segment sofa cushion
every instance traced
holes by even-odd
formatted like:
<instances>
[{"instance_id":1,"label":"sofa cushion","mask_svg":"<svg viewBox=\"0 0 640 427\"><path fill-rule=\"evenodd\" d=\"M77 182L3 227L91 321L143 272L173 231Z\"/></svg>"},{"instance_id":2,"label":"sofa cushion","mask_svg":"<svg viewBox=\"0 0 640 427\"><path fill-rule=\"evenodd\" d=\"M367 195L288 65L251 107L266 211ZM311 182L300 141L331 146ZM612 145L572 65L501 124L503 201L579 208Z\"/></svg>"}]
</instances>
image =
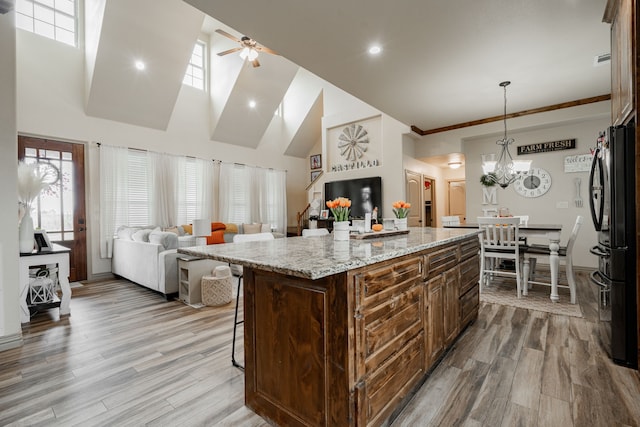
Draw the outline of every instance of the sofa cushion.
<instances>
[{"instance_id":1,"label":"sofa cushion","mask_svg":"<svg viewBox=\"0 0 640 427\"><path fill-rule=\"evenodd\" d=\"M167 232L171 232L177 235L180 235L178 228L175 226L171 227L168 227L163 229L163 231Z\"/></svg>"},{"instance_id":2,"label":"sofa cushion","mask_svg":"<svg viewBox=\"0 0 640 427\"><path fill-rule=\"evenodd\" d=\"M226 227L225 229L227 233L238 233L238 228L237 224L231 223L226 223L225 226Z\"/></svg>"},{"instance_id":3,"label":"sofa cushion","mask_svg":"<svg viewBox=\"0 0 640 427\"><path fill-rule=\"evenodd\" d=\"M226 229L226 225L224 223L218 222L212 222L211 225L211 230L212 232L220 230L224 231Z\"/></svg>"},{"instance_id":4,"label":"sofa cushion","mask_svg":"<svg viewBox=\"0 0 640 427\"><path fill-rule=\"evenodd\" d=\"M243 224L243 234L254 234L261 233L262 224L258 223L253 223L255 224Z\"/></svg>"},{"instance_id":5,"label":"sofa cushion","mask_svg":"<svg viewBox=\"0 0 640 427\"><path fill-rule=\"evenodd\" d=\"M271 225L266 223L263 223L261 227L261 233L267 233L271 232Z\"/></svg>"},{"instance_id":6,"label":"sofa cushion","mask_svg":"<svg viewBox=\"0 0 640 427\"><path fill-rule=\"evenodd\" d=\"M133 234L141 229L140 227L119 226L116 232L117 238L127 240L132 240L132 236Z\"/></svg>"},{"instance_id":7,"label":"sofa cushion","mask_svg":"<svg viewBox=\"0 0 640 427\"><path fill-rule=\"evenodd\" d=\"M177 234L170 232L166 232L153 230L149 235L149 242L152 243L161 245L165 250L178 248L178 238Z\"/></svg>"},{"instance_id":8,"label":"sofa cushion","mask_svg":"<svg viewBox=\"0 0 640 427\"><path fill-rule=\"evenodd\" d=\"M206 236L207 244L208 245L225 243L224 236L224 230L217 230L212 232L210 236Z\"/></svg>"},{"instance_id":9,"label":"sofa cushion","mask_svg":"<svg viewBox=\"0 0 640 427\"><path fill-rule=\"evenodd\" d=\"M181 226L186 234L193 235L193 226L190 224L183 224Z\"/></svg>"},{"instance_id":10,"label":"sofa cushion","mask_svg":"<svg viewBox=\"0 0 640 427\"><path fill-rule=\"evenodd\" d=\"M131 240L138 242L149 242L149 234L150 234L152 230L148 229L142 229L135 231L131 236Z\"/></svg>"}]
</instances>

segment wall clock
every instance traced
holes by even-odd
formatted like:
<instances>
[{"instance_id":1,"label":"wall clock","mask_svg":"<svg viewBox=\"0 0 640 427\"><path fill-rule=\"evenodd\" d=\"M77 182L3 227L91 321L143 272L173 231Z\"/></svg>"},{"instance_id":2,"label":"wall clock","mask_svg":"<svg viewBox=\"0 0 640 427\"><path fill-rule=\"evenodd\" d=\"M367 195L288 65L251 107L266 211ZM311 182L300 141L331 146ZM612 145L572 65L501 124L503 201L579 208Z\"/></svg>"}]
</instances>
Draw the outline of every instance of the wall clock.
<instances>
[{"instance_id":1,"label":"wall clock","mask_svg":"<svg viewBox=\"0 0 640 427\"><path fill-rule=\"evenodd\" d=\"M550 189L552 181L549 172L541 168L532 168L527 172L523 173L521 177L514 182L514 188L516 192L524 197L533 198L541 196L545 194Z\"/></svg>"},{"instance_id":2,"label":"wall clock","mask_svg":"<svg viewBox=\"0 0 640 427\"><path fill-rule=\"evenodd\" d=\"M368 132L362 125L356 124L352 124L344 128L338 139L338 146L341 155L350 161L355 161L363 156L367 150L369 142Z\"/></svg>"}]
</instances>

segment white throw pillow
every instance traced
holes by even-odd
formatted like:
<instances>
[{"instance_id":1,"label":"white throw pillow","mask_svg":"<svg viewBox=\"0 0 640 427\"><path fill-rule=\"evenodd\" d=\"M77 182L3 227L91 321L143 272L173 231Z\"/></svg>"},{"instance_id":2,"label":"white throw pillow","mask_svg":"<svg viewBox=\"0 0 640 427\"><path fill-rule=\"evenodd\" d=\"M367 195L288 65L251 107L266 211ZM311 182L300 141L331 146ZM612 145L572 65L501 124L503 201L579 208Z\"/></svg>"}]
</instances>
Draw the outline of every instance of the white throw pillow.
<instances>
[{"instance_id":1,"label":"white throw pillow","mask_svg":"<svg viewBox=\"0 0 640 427\"><path fill-rule=\"evenodd\" d=\"M132 240L138 242L149 242L149 234L153 231L149 229L141 229L132 234L131 237Z\"/></svg>"},{"instance_id":2,"label":"white throw pillow","mask_svg":"<svg viewBox=\"0 0 640 427\"><path fill-rule=\"evenodd\" d=\"M138 227L120 226L117 230L117 238L125 240L132 240L132 235L136 232L140 230L140 228Z\"/></svg>"},{"instance_id":3,"label":"white throw pillow","mask_svg":"<svg viewBox=\"0 0 640 427\"><path fill-rule=\"evenodd\" d=\"M149 235L149 243L160 244L166 250L178 248L178 235L172 232L167 232L157 231L153 230Z\"/></svg>"},{"instance_id":4,"label":"white throw pillow","mask_svg":"<svg viewBox=\"0 0 640 427\"><path fill-rule=\"evenodd\" d=\"M265 224L263 223L261 227L261 231L262 233L266 233L271 232L271 225L269 224Z\"/></svg>"}]
</instances>

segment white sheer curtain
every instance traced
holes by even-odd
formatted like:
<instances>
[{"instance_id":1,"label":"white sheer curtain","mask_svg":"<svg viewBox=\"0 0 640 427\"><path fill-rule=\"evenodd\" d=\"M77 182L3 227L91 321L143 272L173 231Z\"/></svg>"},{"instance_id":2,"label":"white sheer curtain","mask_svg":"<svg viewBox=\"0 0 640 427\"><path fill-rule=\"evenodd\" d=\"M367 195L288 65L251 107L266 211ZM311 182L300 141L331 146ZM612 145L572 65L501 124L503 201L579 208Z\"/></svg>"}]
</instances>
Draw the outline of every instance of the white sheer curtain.
<instances>
[{"instance_id":1,"label":"white sheer curtain","mask_svg":"<svg viewBox=\"0 0 640 427\"><path fill-rule=\"evenodd\" d=\"M100 165L100 237L100 257L105 258L111 258L113 239L117 226L127 223L129 214L128 207L129 190L128 185L128 148L106 146L102 145L99 151Z\"/></svg>"},{"instance_id":2,"label":"white sheer curtain","mask_svg":"<svg viewBox=\"0 0 640 427\"><path fill-rule=\"evenodd\" d=\"M243 223L251 223L254 219L252 209L254 195L252 191L253 183L254 168L242 165L231 163L220 163L218 216L220 222Z\"/></svg>"},{"instance_id":3,"label":"white sheer curtain","mask_svg":"<svg viewBox=\"0 0 640 427\"><path fill-rule=\"evenodd\" d=\"M216 180L214 170L214 164L212 161L203 159L182 157L178 159L175 198L175 205L177 209L177 217L176 224L187 224L192 223L194 219L203 218L214 218L214 201L213 197Z\"/></svg>"},{"instance_id":4,"label":"white sheer curtain","mask_svg":"<svg viewBox=\"0 0 640 427\"><path fill-rule=\"evenodd\" d=\"M177 190L179 183L179 174L180 164L184 162L184 157L172 156L164 153L148 152L149 159L150 175L153 178L149 180L150 189L149 194L150 198L151 216L151 223L163 227L169 227L177 224L178 211Z\"/></svg>"},{"instance_id":5,"label":"white sheer curtain","mask_svg":"<svg viewBox=\"0 0 640 427\"><path fill-rule=\"evenodd\" d=\"M287 222L286 177L286 171L270 169L256 168L255 173L255 198L258 202L257 205L259 222L269 224L276 227L277 231L286 234Z\"/></svg>"}]
</instances>

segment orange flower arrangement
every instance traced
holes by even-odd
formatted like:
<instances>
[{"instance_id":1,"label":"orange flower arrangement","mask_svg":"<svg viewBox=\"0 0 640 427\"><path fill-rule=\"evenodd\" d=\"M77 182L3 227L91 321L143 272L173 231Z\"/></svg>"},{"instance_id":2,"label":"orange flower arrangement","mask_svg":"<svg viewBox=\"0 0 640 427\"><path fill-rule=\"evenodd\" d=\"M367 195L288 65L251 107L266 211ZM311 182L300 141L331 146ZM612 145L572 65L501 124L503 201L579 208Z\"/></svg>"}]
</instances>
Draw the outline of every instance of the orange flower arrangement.
<instances>
[{"instance_id":1,"label":"orange flower arrangement","mask_svg":"<svg viewBox=\"0 0 640 427\"><path fill-rule=\"evenodd\" d=\"M343 221L348 221L351 204L351 200L343 197L339 197L335 199L327 201L326 205L332 212L336 222Z\"/></svg>"},{"instance_id":2,"label":"orange flower arrangement","mask_svg":"<svg viewBox=\"0 0 640 427\"><path fill-rule=\"evenodd\" d=\"M410 209L411 205L410 203L406 203L406 202L401 200L393 203L393 211L397 219L398 218L406 218Z\"/></svg>"}]
</instances>

